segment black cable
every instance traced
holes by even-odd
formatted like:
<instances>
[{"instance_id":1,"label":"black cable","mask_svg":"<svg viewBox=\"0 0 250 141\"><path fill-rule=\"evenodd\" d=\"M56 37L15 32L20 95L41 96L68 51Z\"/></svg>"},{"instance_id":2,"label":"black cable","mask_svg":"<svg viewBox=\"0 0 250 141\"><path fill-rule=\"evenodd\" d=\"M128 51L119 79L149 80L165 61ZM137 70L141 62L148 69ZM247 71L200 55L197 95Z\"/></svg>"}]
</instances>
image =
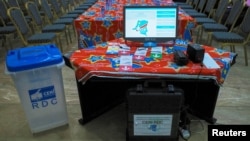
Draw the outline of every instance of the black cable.
<instances>
[{"instance_id":1,"label":"black cable","mask_svg":"<svg viewBox=\"0 0 250 141\"><path fill-rule=\"evenodd\" d=\"M204 67L203 63L200 64L201 68L197 76L195 85L194 98L191 104L190 105L191 108L196 101L198 96L198 87L200 80L199 82L200 78L199 80L201 74ZM192 109L188 109L191 110L192 112Z\"/></svg>"},{"instance_id":2,"label":"black cable","mask_svg":"<svg viewBox=\"0 0 250 141\"><path fill-rule=\"evenodd\" d=\"M180 123L179 128L180 134L183 140L188 141L188 140L191 136L192 133L190 129L191 120L188 117L188 109L191 110L193 109L189 109L192 107L196 100L198 95L198 88L199 80L201 73L203 69L203 65L201 62L201 68L197 76L196 80L197 80L195 84L196 84L195 86L195 90L194 95L195 93L194 99L190 105L191 106L188 106L184 104L182 104L182 106L180 118Z\"/></svg>"}]
</instances>

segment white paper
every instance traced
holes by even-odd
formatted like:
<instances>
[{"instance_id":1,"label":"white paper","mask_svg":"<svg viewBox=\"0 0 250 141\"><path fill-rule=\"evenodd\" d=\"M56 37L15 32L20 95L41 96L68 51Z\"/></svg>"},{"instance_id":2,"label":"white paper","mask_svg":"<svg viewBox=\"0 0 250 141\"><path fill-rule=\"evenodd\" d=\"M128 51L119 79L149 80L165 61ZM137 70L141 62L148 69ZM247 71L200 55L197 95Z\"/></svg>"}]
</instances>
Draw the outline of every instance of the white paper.
<instances>
[{"instance_id":1,"label":"white paper","mask_svg":"<svg viewBox=\"0 0 250 141\"><path fill-rule=\"evenodd\" d=\"M220 67L212 57L207 53L205 53L204 56L203 63L207 68L216 69L220 68Z\"/></svg>"}]
</instances>

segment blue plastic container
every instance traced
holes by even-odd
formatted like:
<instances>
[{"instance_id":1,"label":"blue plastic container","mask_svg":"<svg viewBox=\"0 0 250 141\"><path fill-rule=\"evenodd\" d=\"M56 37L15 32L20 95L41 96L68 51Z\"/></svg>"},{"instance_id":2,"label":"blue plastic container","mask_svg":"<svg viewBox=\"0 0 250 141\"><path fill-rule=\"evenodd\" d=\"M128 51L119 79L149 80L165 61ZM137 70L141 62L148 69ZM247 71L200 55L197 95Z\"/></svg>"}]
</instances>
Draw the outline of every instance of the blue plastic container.
<instances>
[{"instance_id":1,"label":"blue plastic container","mask_svg":"<svg viewBox=\"0 0 250 141\"><path fill-rule=\"evenodd\" d=\"M18 93L20 100L25 112L32 133L36 133L60 126L68 124L68 120L66 106L61 68L64 66L64 61L60 52L58 48L54 44L50 44L15 49L9 51L6 57L6 73L11 75Z\"/></svg>"}]
</instances>

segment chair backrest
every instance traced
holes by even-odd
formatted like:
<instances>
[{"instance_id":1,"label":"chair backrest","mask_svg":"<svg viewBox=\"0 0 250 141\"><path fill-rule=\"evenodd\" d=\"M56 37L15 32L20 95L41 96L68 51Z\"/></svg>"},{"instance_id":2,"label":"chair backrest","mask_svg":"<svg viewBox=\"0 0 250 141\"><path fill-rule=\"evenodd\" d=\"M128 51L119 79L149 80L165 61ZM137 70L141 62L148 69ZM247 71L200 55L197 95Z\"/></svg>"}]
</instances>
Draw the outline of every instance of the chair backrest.
<instances>
[{"instance_id":1,"label":"chair backrest","mask_svg":"<svg viewBox=\"0 0 250 141\"><path fill-rule=\"evenodd\" d=\"M72 9L76 6L77 2L74 0L68 0L69 8L69 10L74 10Z\"/></svg>"},{"instance_id":2,"label":"chair backrest","mask_svg":"<svg viewBox=\"0 0 250 141\"><path fill-rule=\"evenodd\" d=\"M243 0L237 0L239 1L235 1L232 6L228 16L227 17L225 23L225 25L229 27L229 31L231 31L234 27L235 24L243 9L245 5L245 1Z\"/></svg>"},{"instance_id":3,"label":"chair backrest","mask_svg":"<svg viewBox=\"0 0 250 141\"><path fill-rule=\"evenodd\" d=\"M197 9L199 12L203 12L203 10L205 6L207 0L200 0L198 5L197 8Z\"/></svg>"},{"instance_id":4,"label":"chair backrest","mask_svg":"<svg viewBox=\"0 0 250 141\"><path fill-rule=\"evenodd\" d=\"M237 33L242 36L245 37L245 41L244 45L245 44L248 42L250 42L250 25L249 27L250 23L250 8L248 7L246 12L242 21L237 29Z\"/></svg>"},{"instance_id":5,"label":"chair backrest","mask_svg":"<svg viewBox=\"0 0 250 141\"><path fill-rule=\"evenodd\" d=\"M26 2L25 7L27 10L29 14L32 18L34 23L39 26L42 27L43 25L43 21L38 9L37 5L33 2L29 1L30 2Z\"/></svg>"},{"instance_id":6,"label":"chair backrest","mask_svg":"<svg viewBox=\"0 0 250 141\"><path fill-rule=\"evenodd\" d=\"M37 6L40 11L41 8L41 4L40 0L28 0L34 2Z\"/></svg>"},{"instance_id":7,"label":"chair backrest","mask_svg":"<svg viewBox=\"0 0 250 141\"><path fill-rule=\"evenodd\" d=\"M25 7L25 3L31 0L17 0L17 1L20 7L21 5Z\"/></svg>"},{"instance_id":8,"label":"chair backrest","mask_svg":"<svg viewBox=\"0 0 250 141\"><path fill-rule=\"evenodd\" d=\"M220 1L213 17L213 18L217 23L221 23L223 17L227 9L229 2L229 0L220 0Z\"/></svg>"},{"instance_id":9,"label":"chair backrest","mask_svg":"<svg viewBox=\"0 0 250 141\"><path fill-rule=\"evenodd\" d=\"M217 0L207 0L206 7L205 5L204 13L208 14L208 17L210 17L214 11L213 11L216 4Z\"/></svg>"},{"instance_id":10,"label":"chair backrest","mask_svg":"<svg viewBox=\"0 0 250 141\"><path fill-rule=\"evenodd\" d=\"M79 3L80 5L82 1L80 0L74 0L74 2L78 5Z\"/></svg>"},{"instance_id":11,"label":"chair backrest","mask_svg":"<svg viewBox=\"0 0 250 141\"><path fill-rule=\"evenodd\" d=\"M17 7L12 7L7 10L7 13L15 27L16 27L18 33L20 37L23 42L24 45L28 45L27 40L27 38L26 37L32 34L32 32L27 22L21 9Z\"/></svg>"},{"instance_id":12,"label":"chair backrest","mask_svg":"<svg viewBox=\"0 0 250 141\"><path fill-rule=\"evenodd\" d=\"M57 1L55 0L50 0L50 3L54 12L55 12L55 16L58 18L59 17L62 15L62 12L60 7Z\"/></svg>"},{"instance_id":13,"label":"chair backrest","mask_svg":"<svg viewBox=\"0 0 250 141\"><path fill-rule=\"evenodd\" d=\"M194 0L186 0L186 3L192 5Z\"/></svg>"},{"instance_id":14,"label":"chair backrest","mask_svg":"<svg viewBox=\"0 0 250 141\"><path fill-rule=\"evenodd\" d=\"M7 14L7 9L8 9L6 5L5 0L0 0L0 16L2 19L5 25L9 20L9 18Z\"/></svg>"},{"instance_id":15,"label":"chair backrest","mask_svg":"<svg viewBox=\"0 0 250 141\"><path fill-rule=\"evenodd\" d=\"M62 8L63 11L61 12L66 13L69 9L69 1L67 0L60 0Z\"/></svg>"},{"instance_id":16,"label":"chair backrest","mask_svg":"<svg viewBox=\"0 0 250 141\"><path fill-rule=\"evenodd\" d=\"M51 24L52 23L54 19L53 14L49 5L47 1L48 0L40 0L41 7L44 12L46 16L47 19L48 17L48 22Z\"/></svg>"},{"instance_id":17,"label":"chair backrest","mask_svg":"<svg viewBox=\"0 0 250 141\"><path fill-rule=\"evenodd\" d=\"M20 7L20 6L17 0L6 0L7 3L9 7Z\"/></svg>"},{"instance_id":18,"label":"chair backrest","mask_svg":"<svg viewBox=\"0 0 250 141\"><path fill-rule=\"evenodd\" d=\"M75 0L68 0L68 3L71 5L75 5L76 4Z\"/></svg>"},{"instance_id":19,"label":"chair backrest","mask_svg":"<svg viewBox=\"0 0 250 141\"><path fill-rule=\"evenodd\" d=\"M197 9L199 2L199 0L193 0L193 4L192 2L194 9Z\"/></svg>"}]
</instances>

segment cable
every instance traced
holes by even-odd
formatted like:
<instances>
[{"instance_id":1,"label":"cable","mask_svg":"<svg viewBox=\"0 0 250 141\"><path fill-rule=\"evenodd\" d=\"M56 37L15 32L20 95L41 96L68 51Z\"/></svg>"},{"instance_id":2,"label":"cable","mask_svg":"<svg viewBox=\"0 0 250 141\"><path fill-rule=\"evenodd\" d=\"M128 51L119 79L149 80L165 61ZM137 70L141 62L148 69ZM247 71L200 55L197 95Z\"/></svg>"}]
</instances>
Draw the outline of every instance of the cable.
<instances>
[{"instance_id":1,"label":"cable","mask_svg":"<svg viewBox=\"0 0 250 141\"><path fill-rule=\"evenodd\" d=\"M191 108L196 101L198 96L198 87L199 89L198 85L200 81L199 82L200 79L199 78L201 74L204 67L203 63L200 64L201 68L197 76L195 86L194 97L192 103L190 105ZM192 109L188 109L191 110L192 112Z\"/></svg>"},{"instance_id":2,"label":"cable","mask_svg":"<svg viewBox=\"0 0 250 141\"><path fill-rule=\"evenodd\" d=\"M199 78L203 69L203 65L201 62L201 68L197 76L195 88L195 90L194 94L195 94L194 98L192 102L189 106L185 105L184 107L184 103L182 106L181 113L180 125L179 130L181 136L183 140L188 141L188 140L191 136L191 134L195 133L199 133L197 132L192 132L190 128L191 122L195 120L192 120L192 121L188 118L187 109L191 110L190 106L191 106L192 108L192 106L195 102L197 99L198 94L198 90ZM201 122L202 127L202 131L200 132L204 132L204 126Z\"/></svg>"},{"instance_id":3,"label":"cable","mask_svg":"<svg viewBox=\"0 0 250 141\"><path fill-rule=\"evenodd\" d=\"M191 120L191 123L192 123L195 122L199 122L201 126L201 131L192 131L191 126L191 125L190 123L190 131L192 134L196 134L203 133L205 130L204 124L203 124L202 120Z\"/></svg>"},{"instance_id":4,"label":"cable","mask_svg":"<svg viewBox=\"0 0 250 141\"><path fill-rule=\"evenodd\" d=\"M205 131L205 127L202 121L203 120L191 120L191 123L193 123L193 124L189 124L186 129L182 128L179 128L179 131L181 136L183 140L188 141L190 138L192 134L199 134L204 132ZM201 130L199 131L193 131L192 126L194 123L195 122L197 122L195 121L199 122L200 126L201 126Z\"/></svg>"}]
</instances>

